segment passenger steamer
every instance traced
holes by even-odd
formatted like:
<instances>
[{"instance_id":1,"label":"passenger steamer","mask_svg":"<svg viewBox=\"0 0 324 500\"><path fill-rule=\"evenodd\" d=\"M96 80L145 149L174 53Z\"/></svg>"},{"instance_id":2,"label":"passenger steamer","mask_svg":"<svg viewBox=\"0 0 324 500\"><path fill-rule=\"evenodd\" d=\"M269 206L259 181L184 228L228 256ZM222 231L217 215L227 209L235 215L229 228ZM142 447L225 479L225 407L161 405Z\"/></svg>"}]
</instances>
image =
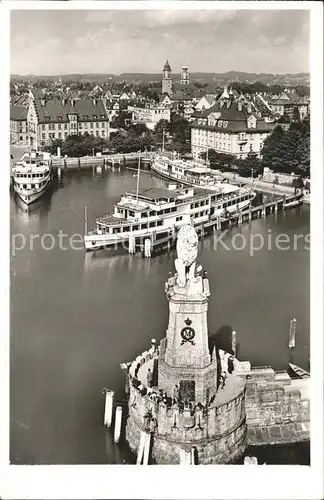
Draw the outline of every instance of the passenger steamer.
<instances>
[{"instance_id":1,"label":"passenger steamer","mask_svg":"<svg viewBox=\"0 0 324 500\"><path fill-rule=\"evenodd\" d=\"M178 157L173 153L163 153L155 157L151 167L152 171L162 177L170 180L180 182L187 185L205 188L217 191L219 187L219 183L222 181L222 177L209 167L209 162L196 158L193 160L184 160Z\"/></svg>"},{"instance_id":2,"label":"passenger steamer","mask_svg":"<svg viewBox=\"0 0 324 500\"><path fill-rule=\"evenodd\" d=\"M15 163L12 170L13 178L13 187L15 192L26 205L28 205L34 202L44 194L52 182L52 170L50 164L50 153L42 152L33 151L24 153L21 159Z\"/></svg>"},{"instance_id":3,"label":"passenger steamer","mask_svg":"<svg viewBox=\"0 0 324 500\"><path fill-rule=\"evenodd\" d=\"M147 237L157 240L165 237L172 232L176 232L184 224L191 223L195 226L203 225L220 216L225 216L226 212L231 213L237 212L250 206L255 194L252 190L224 183L218 183L217 188L210 190L185 186L170 185L168 189L155 187L139 192L137 183L137 191L125 193L114 207L113 213L99 216L96 220L96 228L89 232L85 231L84 242L86 250L96 250L102 248L111 248L120 245L127 248L131 244L143 243Z\"/></svg>"}]
</instances>

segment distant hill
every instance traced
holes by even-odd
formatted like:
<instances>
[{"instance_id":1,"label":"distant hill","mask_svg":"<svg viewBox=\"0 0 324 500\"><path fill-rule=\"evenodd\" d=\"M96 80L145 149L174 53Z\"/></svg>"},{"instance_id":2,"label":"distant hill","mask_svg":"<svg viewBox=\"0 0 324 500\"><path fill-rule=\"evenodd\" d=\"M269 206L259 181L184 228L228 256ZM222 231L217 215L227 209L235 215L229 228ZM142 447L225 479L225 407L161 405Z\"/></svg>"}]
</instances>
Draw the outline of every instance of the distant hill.
<instances>
[{"instance_id":1,"label":"distant hill","mask_svg":"<svg viewBox=\"0 0 324 500\"><path fill-rule=\"evenodd\" d=\"M294 74L288 73L284 74L258 73L241 72L232 70L224 73L196 72L190 73L190 80L211 83L216 82L220 84L224 84L235 81L244 82L252 82L257 81L266 84L271 84L275 83L280 84L309 84L310 78L309 73L300 73ZM61 75L62 81L77 80L84 82L102 83L110 81L125 81L129 83L133 83L137 82L148 83L152 81L160 81L162 77L161 73L123 73L118 75L110 74L71 74ZM12 74L11 79L31 82L42 79L49 81L53 81L58 80L59 75L22 75ZM176 81L180 79L180 75L175 73L172 78Z\"/></svg>"}]
</instances>

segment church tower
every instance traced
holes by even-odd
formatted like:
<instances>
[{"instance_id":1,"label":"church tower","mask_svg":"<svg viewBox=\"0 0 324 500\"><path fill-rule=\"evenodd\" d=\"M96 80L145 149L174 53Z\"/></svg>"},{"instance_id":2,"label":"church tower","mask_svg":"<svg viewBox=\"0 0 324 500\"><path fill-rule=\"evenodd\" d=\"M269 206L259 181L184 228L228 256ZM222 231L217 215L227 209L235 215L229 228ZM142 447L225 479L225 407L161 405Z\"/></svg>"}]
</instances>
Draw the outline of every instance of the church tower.
<instances>
[{"instance_id":1,"label":"church tower","mask_svg":"<svg viewBox=\"0 0 324 500\"><path fill-rule=\"evenodd\" d=\"M184 66L181 69L181 85L189 85L189 76L188 67Z\"/></svg>"},{"instance_id":2,"label":"church tower","mask_svg":"<svg viewBox=\"0 0 324 500\"><path fill-rule=\"evenodd\" d=\"M162 94L166 93L170 95L171 93L172 95L172 77L171 68L169 63L167 59L163 69L162 88Z\"/></svg>"}]
</instances>

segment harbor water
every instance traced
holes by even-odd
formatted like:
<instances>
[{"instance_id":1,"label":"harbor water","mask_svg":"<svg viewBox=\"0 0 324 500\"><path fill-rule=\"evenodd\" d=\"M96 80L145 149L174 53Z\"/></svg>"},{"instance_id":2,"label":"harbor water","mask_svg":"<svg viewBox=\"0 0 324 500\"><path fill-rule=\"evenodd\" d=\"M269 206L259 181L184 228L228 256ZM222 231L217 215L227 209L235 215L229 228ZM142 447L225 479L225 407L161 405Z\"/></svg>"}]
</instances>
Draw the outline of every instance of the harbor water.
<instances>
[{"instance_id":1,"label":"harbor water","mask_svg":"<svg viewBox=\"0 0 324 500\"><path fill-rule=\"evenodd\" d=\"M159 339L165 336L168 318L167 302L164 295L164 283L176 257L174 249L146 260L139 255L120 254L107 256L104 251L86 254L79 240L84 231L84 205L88 206L88 228L94 227L96 216L111 211L122 193L136 188L136 171L111 169L98 173L93 169L65 173L56 181L53 191L33 206L29 212L11 195L11 228L13 248L11 252L10 403L10 459L12 464L73 464L134 463L135 459L122 441L118 446L113 443L113 433L103 427L104 405L103 387L114 390L117 398L123 397L124 375L118 364L132 360L149 346L151 337ZM218 338L220 347L230 349L229 331L233 328L237 333L239 359L251 361L252 365L270 365L277 370L286 370L289 357L288 340L290 319L297 318L296 347L294 353L294 363L308 370L309 354L309 279L310 257L305 239L309 231L309 206L302 206L234 227L219 241L219 233L212 234L201 241L198 260L208 272L212 292L209 308L209 331ZM305 463L305 445L293 445L266 455L269 463ZM165 186L165 182L147 173L142 173L139 187ZM65 242L74 234L74 245L59 245L58 233L66 234ZM277 248L275 242L279 234L287 234L286 243ZM297 242L292 240L297 233L301 235Z\"/></svg>"}]
</instances>

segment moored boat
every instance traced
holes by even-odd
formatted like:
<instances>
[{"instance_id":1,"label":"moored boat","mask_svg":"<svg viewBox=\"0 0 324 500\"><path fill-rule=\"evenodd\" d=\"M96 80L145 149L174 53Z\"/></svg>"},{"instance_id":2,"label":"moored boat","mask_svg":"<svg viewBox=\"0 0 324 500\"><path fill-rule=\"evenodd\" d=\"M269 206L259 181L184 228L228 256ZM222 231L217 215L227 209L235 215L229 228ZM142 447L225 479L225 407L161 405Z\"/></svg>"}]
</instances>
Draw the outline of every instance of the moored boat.
<instances>
[{"instance_id":1,"label":"moored boat","mask_svg":"<svg viewBox=\"0 0 324 500\"><path fill-rule=\"evenodd\" d=\"M306 370L294 364L290 363L289 362L289 366L292 372L299 378L308 378L310 377L310 373Z\"/></svg>"},{"instance_id":2,"label":"moored boat","mask_svg":"<svg viewBox=\"0 0 324 500\"><path fill-rule=\"evenodd\" d=\"M50 164L50 154L45 152L39 152L32 150L32 151L24 153L20 161L15 162L12 170L13 184L14 191L25 204L28 205L39 199L47 190L51 183L53 178L52 171Z\"/></svg>"}]
</instances>

